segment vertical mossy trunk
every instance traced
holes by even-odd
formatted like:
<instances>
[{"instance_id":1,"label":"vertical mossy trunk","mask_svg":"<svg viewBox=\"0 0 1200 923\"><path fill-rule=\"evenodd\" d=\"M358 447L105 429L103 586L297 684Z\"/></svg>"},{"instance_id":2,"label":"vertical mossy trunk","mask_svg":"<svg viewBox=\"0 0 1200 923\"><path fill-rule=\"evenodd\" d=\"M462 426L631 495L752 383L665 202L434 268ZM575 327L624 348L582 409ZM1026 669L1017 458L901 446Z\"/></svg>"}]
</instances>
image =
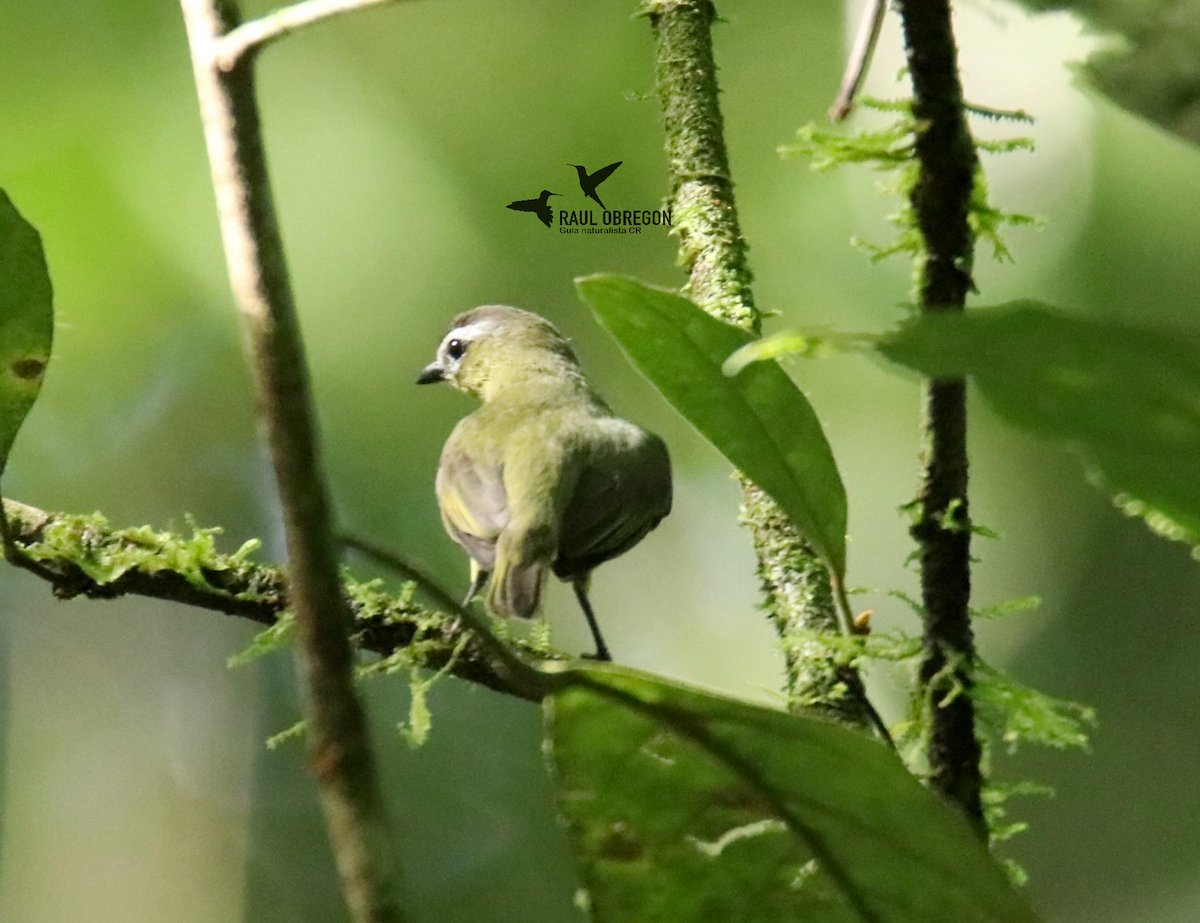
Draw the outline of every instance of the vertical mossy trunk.
<instances>
[{"instance_id":1,"label":"vertical mossy trunk","mask_svg":"<svg viewBox=\"0 0 1200 923\"><path fill-rule=\"evenodd\" d=\"M684 293L712 316L758 334L762 319L753 302L746 242L740 231L724 137L711 35L716 10L708 0L648 0L642 7L654 30L656 84L663 113L670 168L673 221L680 243L680 258L689 275ZM839 630L828 571L820 558L776 504L757 487L743 478L742 522L751 529L768 615L783 640ZM822 711L848 724L867 725L872 714L856 670L839 665L831 651L816 638L786 645L787 689L792 706Z\"/></svg>"},{"instance_id":2,"label":"vertical mossy trunk","mask_svg":"<svg viewBox=\"0 0 1200 923\"><path fill-rule=\"evenodd\" d=\"M970 584L970 524L967 493L968 480L966 391L964 379L933 379L924 384L922 480L912 534L918 543L924 613L924 655L919 674L931 712L928 756L933 787L961 808L982 835L986 835L981 799L981 748L976 736L971 692L975 651L969 612ZM978 161L967 124L948 0L898 0L913 88L913 114L917 122L915 152L921 169L910 198L926 248L918 280L919 308L925 312L962 311L973 284L971 274L974 247L969 212Z\"/></svg>"}]
</instances>

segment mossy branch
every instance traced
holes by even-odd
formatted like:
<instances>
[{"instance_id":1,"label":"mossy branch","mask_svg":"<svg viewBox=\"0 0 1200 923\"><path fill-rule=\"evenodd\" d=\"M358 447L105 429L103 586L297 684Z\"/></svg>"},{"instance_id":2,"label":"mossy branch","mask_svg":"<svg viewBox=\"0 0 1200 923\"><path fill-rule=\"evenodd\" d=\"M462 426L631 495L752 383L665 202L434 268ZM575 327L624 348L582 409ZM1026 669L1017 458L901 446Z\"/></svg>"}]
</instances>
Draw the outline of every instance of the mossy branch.
<instances>
[{"instance_id":1,"label":"mossy branch","mask_svg":"<svg viewBox=\"0 0 1200 923\"><path fill-rule=\"evenodd\" d=\"M746 240L741 235L727 153L710 29L717 14L710 0L650 0L643 5L643 13L649 18L655 34L655 80L663 115L670 174L674 227L680 241L680 259L690 275L684 292L711 315L758 334L762 321L753 301Z\"/></svg>"},{"instance_id":2,"label":"mossy branch","mask_svg":"<svg viewBox=\"0 0 1200 923\"><path fill-rule=\"evenodd\" d=\"M716 318L758 333L762 320L753 300L746 242L740 230L725 140L710 30L717 13L709 0L646 0L641 7L654 29L656 85L663 114L675 230L680 242L680 260L689 273L684 292L700 307ZM779 635L786 639L798 626L816 632L837 632L838 619L828 571L812 547L764 491L743 478L742 521L751 529L768 613ZM787 686L794 707L816 708L855 726L878 723L855 670L841 665L818 644L786 648Z\"/></svg>"},{"instance_id":3,"label":"mossy branch","mask_svg":"<svg viewBox=\"0 0 1200 923\"><path fill-rule=\"evenodd\" d=\"M933 710L928 752L931 785L961 809L983 837L987 835L982 802L982 751L976 735L974 709L970 694L945 696L947 689L971 690L975 651L969 612L971 532L967 498L968 481L966 387L964 379L937 379L924 383L922 478L912 533L919 546L925 650L919 676L933 700L945 703ZM898 0L913 88L912 114L916 122L915 153L920 169L909 199L924 243L917 283L921 311L962 311L972 284L974 238L969 219L978 161L967 123L948 0Z\"/></svg>"},{"instance_id":4,"label":"mossy branch","mask_svg":"<svg viewBox=\"0 0 1200 923\"><path fill-rule=\"evenodd\" d=\"M248 543L231 555L215 550L216 530L193 527L192 536L142 527L114 530L100 514L76 515L48 512L10 500L3 501L18 559L11 561L47 581L58 598L114 599L125 596L140 596L174 602L248 620L263 626L274 626L289 610L283 569L250 560L255 543ZM436 672L452 662L451 675L511 696L540 701L527 685L512 682L509 673L497 669L477 643L470 643L457 657L453 656L466 631L455 616L382 591L377 585L343 577L343 593L353 617L353 639L358 648L387 657L402 649L412 649L417 665ZM546 653L525 649L526 654L544 658Z\"/></svg>"}]
</instances>

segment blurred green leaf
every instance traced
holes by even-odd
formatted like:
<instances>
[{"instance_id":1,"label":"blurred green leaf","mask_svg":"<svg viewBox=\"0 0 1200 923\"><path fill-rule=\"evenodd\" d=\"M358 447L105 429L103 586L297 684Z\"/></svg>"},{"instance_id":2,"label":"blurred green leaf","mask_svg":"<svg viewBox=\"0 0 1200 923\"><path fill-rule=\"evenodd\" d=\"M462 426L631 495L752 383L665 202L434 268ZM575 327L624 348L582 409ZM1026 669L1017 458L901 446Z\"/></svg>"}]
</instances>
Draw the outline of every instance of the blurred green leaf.
<instances>
[{"instance_id":1,"label":"blurred green leaf","mask_svg":"<svg viewBox=\"0 0 1200 923\"><path fill-rule=\"evenodd\" d=\"M1081 18L1094 32L1120 37L1120 41L1110 41L1089 57L1082 70L1091 83L1120 106L1194 143L1200 143L1200 67L1200 2L1196 0L1023 0L1026 6L1036 11L1067 10Z\"/></svg>"},{"instance_id":2,"label":"blurred green leaf","mask_svg":"<svg viewBox=\"0 0 1200 923\"><path fill-rule=\"evenodd\" d=\"M2 472L16 434L39 392L50 355L53 331L52 288L40 238L36 230L19 214L6 194L0 189L0 472Z\"/></svg>"},{"instance_id":3,"label":"blurred green leaf","mask_svg":"<svg viewBox=\"0 0 1200 923\"><path fill-rule=\"evenodd\" d=\"M547 699L548 744L560 809L567 819L596 922L603 923L698 923L716 920L743 923L802 920L806 923L1031 923L1037 919L962 818L912 777L892 752L858 732L829 723L744 704L613 667L574 668L573 682Z\"/></svg>"},{"instance_id":4,"label":"blurred green leaf","mask_svg":"<svg viewBox=\"0 0 1200 923\"><path fill-rule=\"evenodd\" d=\"M1143 516L1153 528L1171 538L1200 545L1200 342L1176 332L1068 315L1036 302L1022 301L960 315L923 315L881 339L877 350L889 360L931 377L970 375L986 399L1010 422L1046 438L1067 444L1081 455L1090 472L1114 493L1127 512Z\"/></svg>"},{"instance_id":5,"label":"blurred green leaf","mask_svg":"<svg viewBox=\"0 0 1200 923\"><path fill-rule=\"evenodd\" d=\"M860 352L864 346L873 347L876 338L869 335L840 333L827 330L798 330L783 332L747 343L729 356L723 365L723 372L728 376L736 376L749 365L766 360L777 359L787 356L809 358L823 358L847 352Z\"/></svg>"},{"instance_id":6,"label":"blurred green leaf","mask_svg":"<svg viewBox=\"0 0 1200 923\"><path fill-rule=\"evenodd\" d=\"M729 377L735 377L747 366L755 362L780 358L785 355L811 355L812 340L798 332L787 332L773 336L750 341L733 352L722 365L722 373Z\"/></svg>"},{"instance_id":7,"label":"blurred green leaf","mask_svg":"<svg viewBox=\"0 0 1200 923\"><path fill-rule=\"evenodd\" d=\"M722 373L722 365L733 352L754 339L747 331L712 318L689 300L617 275L597 275L575 280L580 295L646 378L727 458L774 499L821 554L839 579L845 572L846 495L833 455L814 410L790 378L775 364L754 364L731 379Z\"/></svg>"}]
</instances>

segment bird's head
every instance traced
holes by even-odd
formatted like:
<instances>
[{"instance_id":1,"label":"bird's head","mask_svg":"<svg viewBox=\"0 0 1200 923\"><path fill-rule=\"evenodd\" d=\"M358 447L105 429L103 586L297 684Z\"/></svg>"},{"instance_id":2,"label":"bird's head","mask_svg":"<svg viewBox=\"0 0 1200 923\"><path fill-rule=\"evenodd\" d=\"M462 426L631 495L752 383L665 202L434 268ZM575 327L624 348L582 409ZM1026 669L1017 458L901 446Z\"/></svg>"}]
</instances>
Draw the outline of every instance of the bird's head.
<instances>
[{"instance_id":1,"label":"bird's head","mask_svg":"<svg viewBox=\"0 0 1200 923\"><path fill-rule=\"evenodd\" d=\"M476 308L457 316L438 347L435 360L424 369L417 382L423 384L445 381L458 389L486 401L505 390L528 384L540 383L551 386L583 381L576 357L568 342L551 323L534 313L508 306L490 305Z\"/></svg>"}]
</instances>

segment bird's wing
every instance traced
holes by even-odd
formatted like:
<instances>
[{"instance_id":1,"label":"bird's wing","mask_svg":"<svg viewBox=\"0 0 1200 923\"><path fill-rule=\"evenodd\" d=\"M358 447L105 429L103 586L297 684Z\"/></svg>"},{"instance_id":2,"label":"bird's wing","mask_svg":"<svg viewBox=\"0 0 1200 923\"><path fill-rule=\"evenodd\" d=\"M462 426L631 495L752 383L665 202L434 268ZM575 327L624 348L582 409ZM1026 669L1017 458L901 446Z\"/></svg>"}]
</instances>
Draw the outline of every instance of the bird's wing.
<instances>
[{"instance_id":1,"label":"bird's wing","mask_svg":"<svg viewBox=\"0 0 1200 923\"><path fill-rule=\"evenodd\" d=\"M541 413L508 430L504 445L504 480L508 503L508 520L495 545L494 564L488 599L489 606L495 614L531 617L537 609L545 577L556 555L560 522L565 503L575 483L576 471L567 458L562 414L551 411Z\"/></svg>"},{"instance_id":2,"label":"bird's wing","mask_svg":"<svg viewBox=\"0 0 1200 923\"><path fill-rule=\"evenodd\" d=\"M567 578L580 575L632 548L670 512L672 498L670 464L665 446L660 439L622 420L603 420L604 428L589 448L589 456L582 465L578 482L564 513L554 568L556 575Z\"/></svg>"},{"instance_id":3,"label":"bird's wing","mask_svg":"<svg viewBox=\"0 0 1200 923\"><path fill-rule=\"evenodd\" d=\"M441 458L436 481L436 493L445 528L453 540L463 547L482 570L490 571L494 566L496 541L508 521L508 510L502 464L474 456L465 448L464 430L461 422L447 442Z\"/></svg>"},{"instance_id":4,"label":"bird's wing","mask_svg":"<svg viewBox=\"0 0 1200 923\"><path fill-rule=\"evenodd\" d=\"M589 177L589 181L593 184L593 188L608 178L623 162L616 162L598 170Z\"/></svg>"}]
</instances>

